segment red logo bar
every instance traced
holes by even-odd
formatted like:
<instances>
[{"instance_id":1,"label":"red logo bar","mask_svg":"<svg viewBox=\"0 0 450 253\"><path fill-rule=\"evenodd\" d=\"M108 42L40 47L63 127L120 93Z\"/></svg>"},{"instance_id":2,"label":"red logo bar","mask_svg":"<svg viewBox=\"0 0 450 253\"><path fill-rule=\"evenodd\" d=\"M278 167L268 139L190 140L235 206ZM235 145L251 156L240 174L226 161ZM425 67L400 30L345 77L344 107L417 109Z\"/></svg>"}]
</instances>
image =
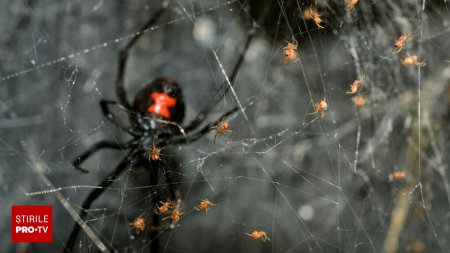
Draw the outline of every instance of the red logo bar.
<instances>
[{"instance_id":1,"label":"red logo bar","mask_svg":"<svg viewBox=\"0 0 450 253\"><path fill-rule=\"evenodd\" d=\"M12 206L12 242L16 243L21 242L41 242L48 243L52 242L52 206Z\"/></svg>"}]
</instances>

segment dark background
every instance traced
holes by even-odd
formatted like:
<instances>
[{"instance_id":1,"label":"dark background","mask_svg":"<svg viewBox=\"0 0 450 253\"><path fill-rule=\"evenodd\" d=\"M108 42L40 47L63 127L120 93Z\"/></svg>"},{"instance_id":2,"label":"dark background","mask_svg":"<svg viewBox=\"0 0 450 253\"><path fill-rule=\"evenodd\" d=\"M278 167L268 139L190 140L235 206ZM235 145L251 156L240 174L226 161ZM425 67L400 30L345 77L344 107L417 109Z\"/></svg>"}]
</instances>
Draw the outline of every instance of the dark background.
<instances>
[{"instance_id":1,"label":"dark background","mask_svg":"<svg viewBox=\"0 0 450 253\"><path fill-rule=\"evenodd\" d=\"M126 87L130 98L149 81L161 76L170 76L182 86L187 107L185 123L201 110L217 89L227 89L221 67L229 74L241 52L251 27L258 28L235 83L235 96L230 92L214 109L209 122L238 104L236 98L246 111L228 120L233 132L215 139L213 132L194 143L164 150L165 158L172 160L161 171L178 174L180 179L175 185L182 194L184 214L174 230L160 233L160 252L444 252L450 252L449 122L450 88L450 13L445 1L360 1L353 12L347 11L344 1L316 1L325 29L317 29L314 23L299 18L300 9L309 8L311 1L172 1L152 31L147 32L132 50L126 72ZM125 141L130 137L105 120L98 105L100 98L116 99L114 84L119 50L160 7L162 1L86 1L21 0L0 2L0 168L1 230L0 248L1 252L61 252L75 221L61 203L65 202L78 212L84 198L115 166L124 155L122 151L100 151L84 165L92 171L85 175L72 168L71 161L99 140ZM155 205L147 172L131 168L99 198L88 212L88 223L105 244L120 252L150 252L147 232L136 235L129 225L141 213L150 220ZM11 244L10 239L11 205L53 205L53 244ZM366 76L359 92L367 98L365 107L355 107L346 91L361 72ZM299 42L299 61L287 63L282 58L283 48L294 36ZM82 232L75 247L78 252L97 252L95 244ZM401 65L401 59L408 55L416 55L428 64L422 68ZM402 52L394 54L393 43L401 34L413 35ZM193 208L204 197L218 203L206 213L197 212ZM325 98L329 107L323 118L313 115L313 104ZM271 241L255 241L245 234L257 229L266 231ZM407 174L403 180L393 181L392 173L400 170ZM115 112L126 122L126 112L116 107ZM392 246L391 240L398 241L398 247ZM158 187L163 190L168 186L162 183Z\"/></svg>"}]
</instances>

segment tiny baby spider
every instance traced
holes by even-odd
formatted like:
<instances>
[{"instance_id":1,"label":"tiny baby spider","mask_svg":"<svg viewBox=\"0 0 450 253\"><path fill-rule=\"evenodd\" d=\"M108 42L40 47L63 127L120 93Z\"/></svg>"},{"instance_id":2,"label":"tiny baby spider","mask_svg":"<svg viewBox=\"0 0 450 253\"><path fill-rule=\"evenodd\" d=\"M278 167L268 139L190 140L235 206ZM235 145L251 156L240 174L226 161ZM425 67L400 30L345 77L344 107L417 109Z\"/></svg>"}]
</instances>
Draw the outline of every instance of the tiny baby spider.
<instances>
[{"instance_id":1,"label":"tiny baby spider","mask_svg":"<svg viewBox=\"0 0 450 253\"><path fill-rule=\"evenodd\" d=\"M304 9L303 12L303 18L306 20L313 20L318 27L321 28L325 28L319 24L323 23L322 22L321 16L316 7L311 4L309 8L310 9Z\"/></svg>"},{"instance_id":2,"label":"tiny baby spider","mask_svg":"<svg viewBox=\"0 0 450 253\"><path fill-rule=\"evenodd\" d=\"M412 56L408 56L403 59L402 62L405 65L414 65L418 67L422 67L426 65L426 63L424 62L420 62L418 59L417 55L410 55Z\"/></svg>"},{"instance_id":3,"label":"tiny baby spider","mask_svg":"<svg viewBox=\"0 0 450 253\"><path fill-rule=\"evenodd\" d=\"M407 41L411 40L412 38L410 31L408 34L402 35L396 40L394 46L395 44L395 48L394 52L396 53L399 53L404 47Z\"/></svg>"},{"instance_id":4,"label":"tiny baby spider","mask_svg":"<svg viewBox=\"0 0 450 253\"><path fill-rule=\"evenodd\" d=\"M175 208L172 212L170 216L169 216L165 218L169 218L173 223L177 222L184 213L180 211L180 209L179 208Z\"/></svg>"},{"instance_id":5,"label":"tiny baby spider","mask_svg":"<svg viewBox=\"0 0 450 253\"><path fill-rule=\"evenodd\" d=\"M355 6L358 2L358 0L348 0L347 5L347 9L350 11L354 11L355 7Z\"/></svg>"},{"instance_id":6,"label":"tiny baby spider","mask_svg":"<svg viewBox=\"0 0 450 253\"><path fill-rule=\"evenodd\" d=\"M184 214L181 210L181 203L182 203L181 199L178 198L176 201L173 201L173 205L174 207L170 215L164 218L163 220L170 219L171 221L171 223L169 227L170 229L174 229L176 224L179 220L182 215Z\"/></svg>"},{"instance_id":7,"label":"tiny baby spider","mask_svg":"<svg viewBox=\"0 0 450 253\"><path fill-rule=\"evenodd\" d=\"M365 96L359 95L356 96L352 98L352 99L354 103L357 107L361 107L365 105L366 101L364 97Z\"/></svg>"},{"instance_id":8,"label":"tiny baby spider","mask_svg":"<svg viewBox=\"0 0 450 253\"><path fill-rule=\"evenodd\" d=\"M309 113L310 115L319 114L323 119L326 109L327 111L328 106L325 98L319 102L314 104L314 111L313 113Z\"/></svg>"},{"instance_id":9,"label":"tiny baby spider","mask_svg":"<svg viewBox=\"0 0 450 253\"><path fill-rule=\"evenodd\" d=\"M424 243L421 241L417 240L413 240L407 247L408 252L419 253L425 252L426 247Z\"/></svg>"},{"instance_id":10,"label":"tiny baby spider","mask_svg":"<svg viewBox=\"0 0 450 253\"><path fill-rule=\"evenodd\" d=\"M292 42L287 42L287 45L282 49L284 49L283 52L285 62L293 62L297 60L298 58L298 51L297 53L298 41L294 38L296 37L292 36Z\"/></svg>"},{"instance_id":11,"label":"tiny baby spider","mask_svg":"<svg viewBox=\"0 0 450 253\"><path fill-rule=\"evenodd\" d=\"M194 207L197 211L202 211L207 212L212 206L217 205L213 203L207 199L201 199L200 203L198 203L200 204Z\"/></svg>"},{"instance_id":12,"label":"tiny baby spider","mask_svg":"<svg viewBox=\"0 0 450 253\"><path fill-rule=\"evenodd\" d=\"M216 126L211 127L211 131L212 130L216 131L216 133L214 137L214 144L216 141L216 139L218 135L223 135L231 132L230 125L225 120L225 118L221 118Z\"/></svg>"},{"instance_id":13,"label":"tiny baby spider","mask_svg":"<svg viewBox=\"0 0 450 253\"><path fill-rule=\"evenodd\" d=\"M260 240L264 242L268 240L269 242L270 240L270 239L267 235L265 231L259 230L253 230L252 233L245 233L249 236L253 238L252 239L256 240Z\"/></svg>"},{"instance_id":14,"label":"tiny baby spider","mask_svg":"<svg viewBox=\"0 0 450 253\"><path fill-rule=\"evenodd\" d=\"M161 150L162 152L162 148L157 148L155 144L153 142L152 147L150 151L150 157L149 155L150 160L154 161L161 160L160 156L162 155Z\"/></svg>"},{"instance_id":15,"label":"tiny baby spider","mask_svg":"<svg viewBox=\"0 0 450 253\"><path fill-rule=\"evenodd\" d=\"M345 92L348 94L355 94L358 90L358 89L363 81L365 77L364 74L360 74L362 75L359 75L358 79L355 80L349 87L349 91Z\"/></svg>"},{"instance_id":16,"label":"tiny baby spider","mask_svg":"<svg viewBox=\"0 0 450 253\"><path fill-rule=\"evenodd\" d=\"M144 219L143 214L142 214L135 218L136 219L132 222L134 223L129 223L130 226L134 229L136 234L138 234L143 231L144 231L146 225L145 224L145 217Z\"/></svg>"},{"instance_id":17,"label":"tiny baby spider","mask_svg":"<svg viewBox=\"0 0 450 253\"><path fill-rule=\"evenodd\" d=\"M398 171L393 172L391 176L390 175L391 180L398 181L403 181L405 179L406 175L406 173L404 171L400 170Z\"/></svg>"},{"instance_id":18,"label":"tiny baby spider","mask_svg":"<svg viewBox=\"0 0 450 253\"><path fill-rule=\"evenodd\" d=\"M167 200L169 201L164 202L160 201L161 205L159 207L157 204L157 210L155 210L155 213L159 215L166 213L170 210L171 207L172 209L172 205L171 201Z\"/></svg>"}]
</instances>

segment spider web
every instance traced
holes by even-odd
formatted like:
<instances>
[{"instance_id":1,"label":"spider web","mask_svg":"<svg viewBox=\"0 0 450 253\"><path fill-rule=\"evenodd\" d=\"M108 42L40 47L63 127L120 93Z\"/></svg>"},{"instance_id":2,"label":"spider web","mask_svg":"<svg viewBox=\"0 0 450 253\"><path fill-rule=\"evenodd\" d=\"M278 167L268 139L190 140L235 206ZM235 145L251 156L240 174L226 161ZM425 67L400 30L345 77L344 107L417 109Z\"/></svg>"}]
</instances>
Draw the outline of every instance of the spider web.
<instances>
[{"instance_id":1,"label":"spider web","mask_svg":"<svg viewBox=\"0 0 450 253\"><path fill-rule=\"evenodd\" d=\"M131 52L126 72L126 88L130 99L144 85L156 77L170 76L182 86L187 107L185 122L189 122L204 107L216 90L232 87L228 77L252 29L256 32L233 87L210 114L209 123L237 105L239 113L227 119L233 132L215 138L212 132L194 143L163 149L163 158L169 161L160 168L161 174L176 174L180 180L170 186L162 178L156 187L162 191L174 186L180 191L182 216L173 228L163 232L157 237L161 252L270 252L449 252L450 189L448 170L450 97L449 12L446 0L397 3L358 1L354 11L347 10L344 1L314 1L322 15L324 30L299 17L301 10L309 8L312 2L290 1L257 1L269 10L263 18L256 17L257 8L252 1L228 1L172 0L163 16L143 36ZM101 139L123 143L129 136L105 120L98 103L101 98L117 100L114 89L119 48L137 34L141 25L163 4L159 1L72 1L25 0L2 4L0 50L0 90L2 169L0 176L3 220L10 220L10 205L53 205L53 244L12 244L6 235L0 242L2 252L61 252L86 196L110 173L125 155L125 151L101 150L82 165L91 171L86 175L72 169L71 161ZM92 204L85 221L90 230L81 231L75 246L76 252L96 252L103 249L114 249L121 253L150 251L149 235L156 197L146 169L130 167ZM361 107L355 105L347 91L350 84L364 73L364 79L357 95L365 96L366 104ZM283 60L283 49L293 36L298 40L299 60L292 62ZM401 65L402 58L413 54L428 65L422 68ZM393 43L400 35L409 33L412 37L400 53L394 53ZM129 224L140 215L147 220L147 229L138 235ZM215 203L208 212L198 212L194 207L205 197ZM265 242L254 240L246 234L255 230L265 231L270 240ZM329 105L323 117L314 113L314 104L323 100ZM124 123L128 114L118 106L114 111ZM10 234L10 225L5 221L0 227L4 234ZM405 172L405 178L396 181L394 172Z\"/></svg>"}]
</instances>

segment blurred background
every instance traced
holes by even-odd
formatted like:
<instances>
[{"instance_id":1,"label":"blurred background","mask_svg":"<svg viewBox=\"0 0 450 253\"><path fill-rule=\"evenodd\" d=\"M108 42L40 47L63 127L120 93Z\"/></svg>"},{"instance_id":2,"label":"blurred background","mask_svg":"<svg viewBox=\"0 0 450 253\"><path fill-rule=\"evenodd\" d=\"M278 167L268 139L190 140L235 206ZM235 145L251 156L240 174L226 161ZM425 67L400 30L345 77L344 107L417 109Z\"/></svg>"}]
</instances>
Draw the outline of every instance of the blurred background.
<instances>
[{"instance_id":1,"label":"blurred background","mask_svg":"<svg viewBox=\"0 0 450 253\"><path fill-rule=\"evenodd\" d=\"M167 76L177 81L183 89L186 106L185 126L204 107L218 89L229 89L224 73L229 74L243 52L247 38L254 33L232 90L215 106L207 121L212 122L234 107L240 107L239 113L226 119L233 132L216 137L213 131L194 143L164 148L158 184L151 186L148 168L129 168L98 198L87 212L86 223L109 250L116 252L150 252L152 243L161 252L450 252L449 122L450 116L450 14L447 1L309 1L171 0L162 15L132 48L125 73L126 87L130 101L142 87L158 77ZM2 252L62 252L75 222L69 211L80 212L82 201L115 167L126 154L125 150L101 150L82 165L91 172L85 175L72 167L72 161L98 141L105 140L121 143L130 140L130 136L106 120L98 104L101 98L116 100L115 83L119 51L164 4L158 0L86 1L21 0L0 2L0 149L0 200L1 231L0 248ZM12 244L11 237L11 205L53 205L53 244ZM158 238L150 238L155 207L170 186L180 191L182 216L172 229L168 228L169 220L161 220ZM73 252L99 252L98 245L81 230ZM284 47L298 40L295 60L284 59ZM138 234L130 225L136 217L145 217L146 229ZM198 212L194 207L205 197L215 203L207 212ZM264 231L270 240L256 240L249 235L253 230ZM121 106L112 109L125 124L128 114ZM402 64L405 58L417 56L415 63L427 63L423 67ZM315 112L314 104L325 101L328 107L323 114ZM349 86L360 79L356 94L348 94ZM177 175L175 184L166 184L165 174ZM394 44L402 35L406 36L400 52ZM307 14L317 10L320 19L308 19Z\"/></svg>"}]
</instances>

